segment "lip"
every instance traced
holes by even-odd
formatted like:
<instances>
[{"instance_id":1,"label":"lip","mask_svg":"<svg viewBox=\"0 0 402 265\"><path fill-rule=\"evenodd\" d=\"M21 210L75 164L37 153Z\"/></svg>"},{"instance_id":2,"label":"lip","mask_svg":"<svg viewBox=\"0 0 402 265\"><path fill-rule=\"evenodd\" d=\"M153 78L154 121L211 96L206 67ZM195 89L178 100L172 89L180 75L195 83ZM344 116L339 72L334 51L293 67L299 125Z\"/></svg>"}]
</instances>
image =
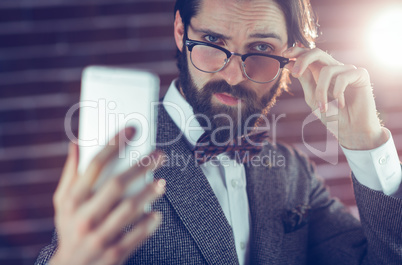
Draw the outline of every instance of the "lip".
<instances>
[{"instance_id":1,"label":"lip","mask_svg":"<svg viewBox=\"0 0 402 265\"><path fill-rule=\"evenodd\" d=\"M226 93L215 93L214 95L215 97L220 103L231 106L234 106L239 105L237 104L241 102L241 99L236 98Z\"/></svg>"}]
</instances>

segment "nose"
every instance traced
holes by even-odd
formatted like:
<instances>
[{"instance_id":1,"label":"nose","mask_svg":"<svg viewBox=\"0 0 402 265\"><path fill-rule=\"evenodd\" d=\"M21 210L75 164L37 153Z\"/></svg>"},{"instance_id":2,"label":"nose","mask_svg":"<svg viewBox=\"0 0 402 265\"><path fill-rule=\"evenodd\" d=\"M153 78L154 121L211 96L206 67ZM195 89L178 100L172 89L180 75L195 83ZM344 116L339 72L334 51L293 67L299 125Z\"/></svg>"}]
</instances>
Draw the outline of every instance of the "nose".
<instances>
[{"instance_id":1,"label":"nose","mask_svg":"<svg viewBox=\"0 0 402 265\"><path fill-rule=\"evenodd\" d=\"M222 70L218 72L222 77L228 84L233 86L238 84L248 79L246 75L244 74L242 66L242 62L241 58L237 55L233 54L230 58L229 62L226 65Z\"/></svg>"}]
</instances>

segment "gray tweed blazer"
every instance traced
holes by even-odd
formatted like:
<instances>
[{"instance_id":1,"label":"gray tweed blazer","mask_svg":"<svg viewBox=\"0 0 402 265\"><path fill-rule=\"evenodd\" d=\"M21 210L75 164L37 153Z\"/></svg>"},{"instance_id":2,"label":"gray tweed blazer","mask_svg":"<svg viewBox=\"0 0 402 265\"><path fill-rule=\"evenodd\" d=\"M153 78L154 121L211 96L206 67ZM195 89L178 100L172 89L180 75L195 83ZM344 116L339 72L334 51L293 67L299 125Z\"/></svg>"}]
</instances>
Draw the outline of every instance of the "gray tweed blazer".
<instances>
[{"instance_id":1,"label":"gray tweed blazer","mask_svg":"<svg viewBox=\"0 0 402 265\"><path fill-rule=\"evenodd\" d=\"M361 223L350 215L339 201L330 197L322 182L317 178L313 165L302 155L292 148L279 144L266 146L260 156L284 156L285 166L261 162L260 165L246 165L247 188L251 217L250 264L384 264L402 264L402 200L369 189L359 184L352 176ZM201 169L197 166L189 146L178 128L171 119L164 108L159 107L157 141L159 146L171 160L162 168L155 172L155 179L163 178L167 180L166 194L153 205L154 210L162 212L163 220L161 227L128 259L127 264L238 264L233 233L214 193ZM45 264L57 248L57 236L56 232L51 244L43 249L38 258L36 264Z\"/></svg>"}]
</instances>

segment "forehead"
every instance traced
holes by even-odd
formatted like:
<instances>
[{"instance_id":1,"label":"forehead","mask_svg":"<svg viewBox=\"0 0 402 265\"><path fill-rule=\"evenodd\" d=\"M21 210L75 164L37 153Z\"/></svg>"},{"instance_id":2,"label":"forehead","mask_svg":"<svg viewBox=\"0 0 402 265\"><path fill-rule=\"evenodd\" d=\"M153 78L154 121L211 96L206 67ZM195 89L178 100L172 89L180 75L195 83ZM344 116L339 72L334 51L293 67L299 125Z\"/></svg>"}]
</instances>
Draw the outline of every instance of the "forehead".
<instances>
[{"instance_id":1,"label":"forehead","mask_svg":"<svg viewBox=\"0 0 402 265\"><path fill-rule=\"evenodd\" d=\"M202 0L199 12L192 18L191 23L194 27L207 28L212 31L230 36L231 37L246 37L254 34L267 33L275 33L281 37L283 43L287 43L287 33L285 16L280 7L274 0Z\"/></svg>"}]
</instances>

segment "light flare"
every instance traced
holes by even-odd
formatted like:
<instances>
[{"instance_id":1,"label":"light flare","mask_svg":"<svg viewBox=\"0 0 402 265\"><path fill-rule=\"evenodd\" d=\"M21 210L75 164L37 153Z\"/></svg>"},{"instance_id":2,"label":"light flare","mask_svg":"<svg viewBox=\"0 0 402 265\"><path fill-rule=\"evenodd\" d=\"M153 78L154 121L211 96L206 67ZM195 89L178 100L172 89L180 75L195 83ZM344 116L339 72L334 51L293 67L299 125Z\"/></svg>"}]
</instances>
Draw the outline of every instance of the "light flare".
<instances>
[{"instance_id":1,"label":"light flare","mask_svg":"<svg viewBox=\"0 0 402 265\"><path fill-rule=\"evenodd\" d=\"M374 18L371 27L369 28L368 41L370 49L370 53L376 58L376 61L388 70L402 70L402 3L388 8L380 12L378 16Z\"/></svg>"}]
</instances>

